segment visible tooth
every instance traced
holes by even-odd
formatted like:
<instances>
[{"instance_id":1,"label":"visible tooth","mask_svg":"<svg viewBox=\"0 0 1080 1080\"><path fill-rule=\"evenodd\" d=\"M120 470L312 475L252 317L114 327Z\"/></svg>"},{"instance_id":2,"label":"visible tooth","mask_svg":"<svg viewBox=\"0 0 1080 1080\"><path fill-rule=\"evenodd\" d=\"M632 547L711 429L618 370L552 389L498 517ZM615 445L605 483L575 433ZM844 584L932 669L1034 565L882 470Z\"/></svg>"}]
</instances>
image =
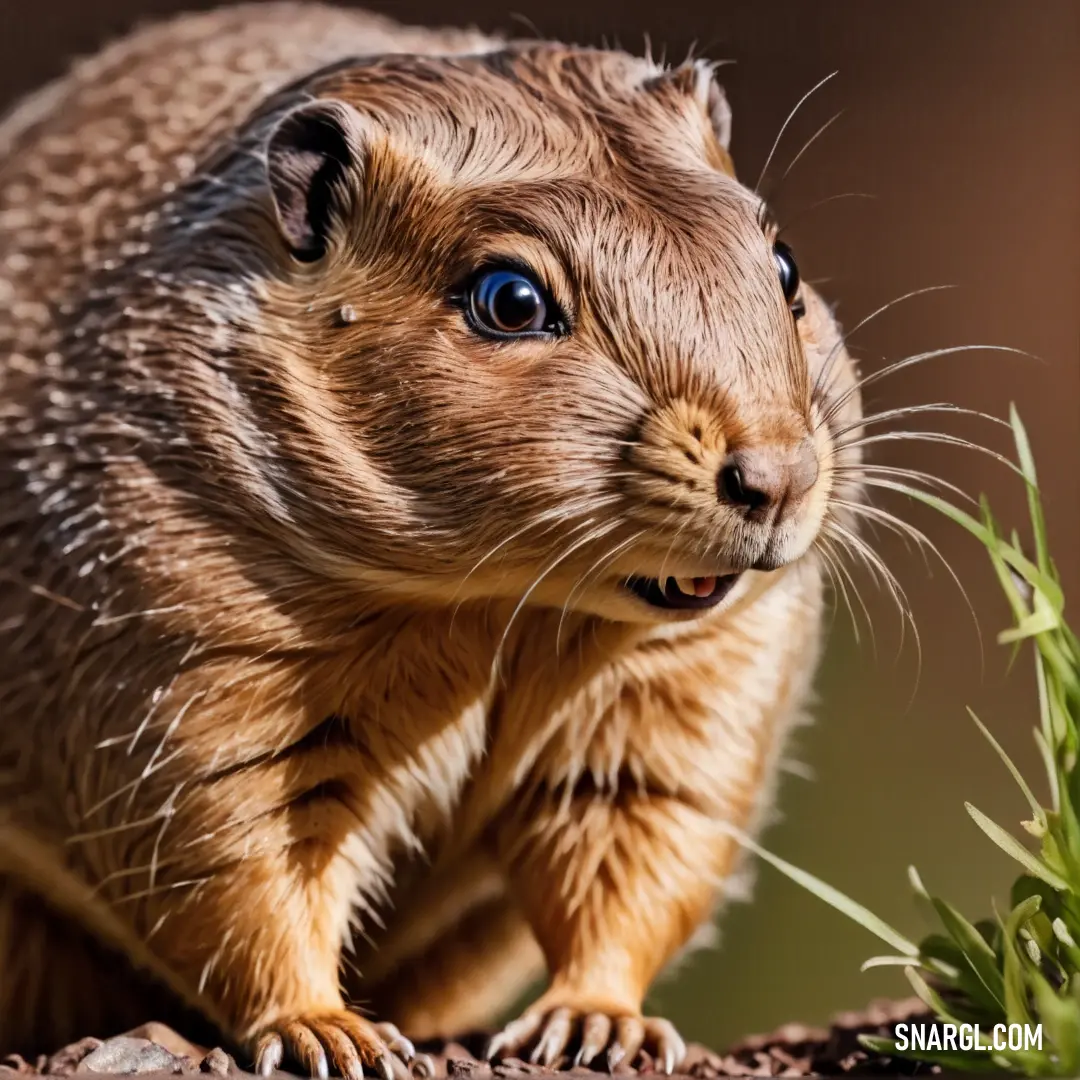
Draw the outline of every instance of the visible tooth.
<instances>
[{"instance_id":1,"label":"visible tooth","mask_svg":"<svg viewBox=\"0 0 1080 1080\"><path fill-rule=\"evenodd\" d=\"M695 578L679 578L677 577L672 579L681 593L688 596L693 596L697 595L696 591Z\"/></svg>"},{"instance_id":2,"label":"visible tooth","mask_svg":"<svg viewBox=\"0 0 1080 1080\"><path fill-rule=\"evenodd\" d=\"M712 595L716 588L717 584L717 578L713 576L693 578L694 594L699 597L707 597Z\"/></svg>"}]
</instances>

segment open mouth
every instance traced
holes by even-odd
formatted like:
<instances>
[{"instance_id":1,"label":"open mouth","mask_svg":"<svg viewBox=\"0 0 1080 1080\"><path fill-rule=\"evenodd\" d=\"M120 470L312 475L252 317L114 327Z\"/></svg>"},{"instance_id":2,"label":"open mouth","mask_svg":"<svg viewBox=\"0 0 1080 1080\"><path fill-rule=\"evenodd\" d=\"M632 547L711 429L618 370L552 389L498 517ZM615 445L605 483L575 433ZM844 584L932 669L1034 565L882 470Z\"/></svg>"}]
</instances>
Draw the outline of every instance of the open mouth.
<instances>
[{"instance_id":1,"label":"open mouth","mask_svg":"<svg viewBox=\"0 0 1080 1080\"><path fill-rule=\"evenodd\" d=\"M632 577L625 582L626 587L640 598L654 607L672 610L704 609L716 606L726 597L739 578L738 572L729 575L687 578L667 577L663 581L654 578Z\"/></svg>"}]
</instances>

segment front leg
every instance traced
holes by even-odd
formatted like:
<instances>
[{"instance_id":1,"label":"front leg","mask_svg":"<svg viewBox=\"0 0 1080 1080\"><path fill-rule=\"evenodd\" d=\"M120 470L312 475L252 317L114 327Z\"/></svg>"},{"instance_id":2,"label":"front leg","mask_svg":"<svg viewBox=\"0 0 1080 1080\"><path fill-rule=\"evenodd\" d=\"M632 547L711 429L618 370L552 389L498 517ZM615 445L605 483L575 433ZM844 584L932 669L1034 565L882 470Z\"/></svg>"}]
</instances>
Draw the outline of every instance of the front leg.
<instances>
[{"instance_id":1,"label":"front leg","mask_svg":"<svg viewBox=\"0 0 1080 1080\"><path fill-rule=\"evenodd\" d=\"M149 941L157 956L207 1000L263 1076L285 1065L315 1078L336 1074L355 1080L371 1074L389 1080L405 1075L417 1056L412 1045L391 1025L375 1023L346 1007L340 988L341 949L357 887L355 860L333 834L352 825L352 816L341 803L341 792L317 790L303 802L269 810L258 835L217 839L217 857L226 860L197 884L172 890L166 874L160 899L146 911L159 922ZM233 846L253 848L255 853L228 850Z\"/></svg>"},{"instance_id":2,"label":"front leg","mask_svg":"<svg viewBox=\"0 0 1080 1080\"><path fill-rule=\"evenodd\" d=\"M347 1007L341 988L342 951L359 905L379 892L390 856L394 830L371 809L386 803L386 777L397 759L362 752L363 729L342 719L333 709L303 709L304 682L290 668L276 682L251 676L235 690L226 671L195 671L161 707L173 710L176 702L195 701L182 724L169 722L170 752L152 751L166 763L159 771L144 767L119 793L129 792L134 810L112 795L102 800L105 827L84 837L87 859L114 863L99 887L161 970L266 1074L284 1066L319 1078L335 1073L356 1080L370 1074L388 1080L405 1075L416 1056L411 1044L392 1026L377 1024ZM106 748L117 768L101 773L114 776L125 764L128 742ZM159 820L145 810L165 806ZM296 702L285 695L295 685Z\"/></svg>"},{"instance_id":3,"label":"front leg","mask_svg":"<svg viewBox=\"0 0 1080 1080\"><path fill-rule=\"evenodd\" d=\"M499 1057L528 1050L533 1060L551 1066L572 1047L574 1065L588 1065L605 1049L609 1066L632 1061L643 1048L670 1074L686 1055L683 1041L670 1021L642 1016L642 1004L652 980L711 913L716 892L733 856L732 844L711 819L677 796L632 787L613 791L579 792L566 800L533 807L528 833L509 843L512 887L545 954L551 977L546 993L492 1041L488 1054Z\"/></svg>"},{"instance_id":4,"label":"front leg","mask_svg":"<svg viewBox=\"0 0 1080 1080\"><path fill-rule=\"evenodd\" d=\"M738 852L728 825L752 830L769 794L777 748L806 691L817 657L819 584L812 568L799 567L728 620L633 642L623 651L602 639L595 661L585 651L581 671L563 681L571 687L550 718L529 715L539 702L536 679L508 698L507 740L530 769L498 826L495 843L517 898L547 959L551 984L539 1000L491 1041L490 1056L527 1055L549 1066L569 1055L574 1065L587 1065L606 1049L609 1064L632 1063L643 1048L670 1074L683 1061L685 1045L669 1021L642 1016L643 1001L654 978L711 915ZM594 627L584 627L583 642L594 638Z\"/></svg>"}]
</instances>

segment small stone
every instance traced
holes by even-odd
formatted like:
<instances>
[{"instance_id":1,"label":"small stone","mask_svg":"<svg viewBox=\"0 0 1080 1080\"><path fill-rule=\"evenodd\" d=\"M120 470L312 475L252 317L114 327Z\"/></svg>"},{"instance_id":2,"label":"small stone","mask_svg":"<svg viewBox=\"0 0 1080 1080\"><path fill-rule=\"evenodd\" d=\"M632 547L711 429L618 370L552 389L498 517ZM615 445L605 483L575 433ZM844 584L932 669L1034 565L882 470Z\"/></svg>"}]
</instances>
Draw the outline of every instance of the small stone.
<instances>
[{"instance_id":1,"label":"small stone","mask_svg":"<svg viewBox=\"0 0 1080 1080\"><path fill-rule=\"evenodd\" d=\"M194 1062L200 1061L208 1052L209 1048L202 1047L190 1041L170 1027L157 1021L150 1021L124 1033L128 1037L147 1040L165 1048L177 1056L190 1058Z\"/></svg>"},{"instance_id":2,"label":"small stone","mask_svg":"<svg viewBox=\"0 0 1080 1080\"><path fill-rule=\"evenodd\" d=\"M82 1060L76 1070L76 1074L90 1072L129 1075L152 1072L180 1072L187 1059L174 1054L164 1047L145 1039L120 1036L105 1041Z\"/></svg>"},{"instance_id":3,"label":"small stone","mask_svg":"<svg viewBox=\"0 0 1080 1080\"><path fill-rule=\"evenodd\" d=\"M213 1049L205 1056L200 1064L200 1072L209 1073L219 1076L228 1076L233 1064L228 1054L222 1048L218 1047Z\"/></svg>"}]
</instances>

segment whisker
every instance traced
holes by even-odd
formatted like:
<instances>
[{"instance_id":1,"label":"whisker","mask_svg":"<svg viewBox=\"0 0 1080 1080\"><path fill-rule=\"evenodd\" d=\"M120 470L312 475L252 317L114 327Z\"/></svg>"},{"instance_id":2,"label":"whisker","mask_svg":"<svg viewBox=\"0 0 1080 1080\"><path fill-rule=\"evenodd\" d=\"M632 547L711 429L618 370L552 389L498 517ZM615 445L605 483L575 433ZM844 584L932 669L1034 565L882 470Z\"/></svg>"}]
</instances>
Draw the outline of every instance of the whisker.
<instances>
[{"instance_id":1,"label":"whisker","mask_svg":"<svg viewBox=\"0 0 1080 1080\"><path fill-rule=\"evenodd\" d=\"M782 125L775 139L753 190L755 194L759 194L761 185L775 154L784 133L791 122L803 104L819 89L839 73L834 71L822 79L803 95L789 113Z\"/></svg>"},{"instance_id":2,"label":"whisker","mask_svg":"<svg viewBox=\"0 0 1080 1080\"><path fill-rule=\"evenodd\" d=\"M854 515L863 517L874 523L881 524L889 531L900 537L906 545L908 540L914 540L929 570L929 563L926 559L926 547L933 548L932 544L920 530L887 511L868 503L855 503L838 497L833 503L846 509Z\"/></svg>"},{"instance_id":3,"label":"whisker","mask_svg":"<svg viewBox=\"0 0 1080 1080\"><path fill-rule=\"evenodd\" d=\"M848 508L854 513L874 518L891 530L902 536L907 536L916 542L924 554L927 550L933 554L943 566L962 596L974 623L981 653L983 652L983 640L977 614L968 594L955 570L939 549L922 530L885 510L871 505L861 504L849 504Z\"/></svg>"},{"instance_id":4,"label":"whisker","mask_svg":"<svg viewBox=\"0 0 1080 1080\"><path fill-rule=\"evenodd\" d=\"M827 541L837 543L841 550L835 553L837 566L842 576L847 582L859 605L865 619L870 636L871 649L875 664L878 660L879 653L876 628L868 606L850 568L846 564L843 557L847 550L842 540L828 534L823 538ZM872 580L875 575L871 573Z\"/></svg>"},{"instance_id":5,"label":"whisker","mask_svg":"<svg viewBox=\"0 0 1080 1080\"><path fill-rule=\"evenodd\" d=\"M837 572L833 555L827 543L819 539L814 548L826 571L826 579L832 601L830 605L830 617L827 638L831 638L832 631L836 621L839 604L840 591L835 580ZM847 603L847 610L854 624L854 615L848 598L844 596ZM855 628L856 644L860 643L858 629Z\"/></svg>"},{"instance_id":6,"label":"whisker","mask_svg":"<svg viewBox=\"0 0 1080 1080\"><path fill-rule=\"evenodd\" d=\"M848 509L856 515L876 521L902 538L906 544L908 538L914 540L922 553L929 574L931 569L925 555L928 550L936 556L960 592L975 624L980 656L985 655L981 631L974 607L966 590L952 566L937 547L921 530L885 511L869 505L849 505ZM905 709L913 707L921 679L922 656L920 644L918 651L916 677ZM909 610L909 617L918 644L917 629Z\"/></svg>"},{"instance_id":7,"label":"whisker","mask_svg":"<svg viewBox=\"0 0 1080 1080\"><path fill-rule=\"evenodd\" d=\"M841 117L846 110L841 108L827 121L805 142L802 148L794 157L780 178L781 183L785 180L800 159L819 137L836 121Z\"/></svg>"},{"instance_id":8,"label":"whisker","mask_svg":"<svg viewBox=\"0 0 1080 1080\"><path fill-rule=\"evenodd\" d=\"M677 543L686 531L690 524L692 518L684 517L682 522L674 534L668 547L659 569L658 578L662 584L667 575L666 568Z\"/></svg>"},{"instance_id":9,"label":"whisker","mask_svg":"<svg viewBox=\"0 0 1080 1080\"><path fill-rule=\"evenodd\" d=\"M947 570L963 596L966 604L974 622L979 646L981 664L985 664L985 645L981 629L974 606L952 567L944 558L934 545L930 544L931 549ZM882 481L878 483L878 487L887 488L911 498L917 498L919 491L901 482ZM969 495L968 501L975 502ZM905 524L911 529L916 527Z\"/></svg>"},{"instance_id":10,"label":"whisker","mask_svg":"<svg viewBox=\"0 0 1080 1080\"><path fill-rule=\"evenodd\" d=\"M641 530L617 545L599 558L578 580L572 588L563 604L557 629L555 647L556 655L559 656L562 629L574 596L585 587L594 572L599 573L625 550L640 538L646 530Z\"/></svg>"},{"instance_id":11,"label":"whisker","mask_svg":"<svg viewBox=\"0 0 1080 1080\"><path fill-rule=\"evenodd\" d=\"M830 572L830 580L839 588L850 617L856 644L861 645L861 635L858 621L845 580L851 584L851 591L855 594L864 615L871 640L871 647L876 659L877 654L876 637L869 611L848 570L837 553L831 549L830 538L822 537L817 548L823 557Z\"/></svg>"},{"instance_id":12,"label":"whisker","mask_svg":"<svg viewBox=\"0 0 1080 1080\"><path fill-rule=\"evenodd\" d=\"M550 528L571 518L576 513L582 511L594 513L618 502L618 496L608 496L562 504L545 510L521 527L505 537L476 562L462 580L462 585L482 565L504 547L532 529L545 525Z\"/></svg>"},{"instance_id":13,"label":"whisker","mask_svg":"<svg viewBox=\"0 0 1080 1080\"><path fill-rule=\"evenodd\" d=\"M881 442L897 442L908 441L934 443L953 446L976 451L992 458L1005 466L1018 475L1022 475L1022 470L1014 463L1000 453L982 445L946 432L921 431L901 431L880 433L842 444L839 450L861 448Z\"/></svg>"},{"instance_id":14,"label":"whisker","mask_svg":"<svg viewBox=\"0 0 1080 1080\"><path fill-rule=\"evenodd\" d=\"M154 841L149 869L148 886L154 888L157 878L157 872L160 865L160 851L165 832L175 813L175 802L185 783L182 781L174 787L163 807L163 819Z\"/></svg>"},{"instance_id":15,"label":"whisker","mask_svg":"<svg viewBox=\"0 0 1080 1080\"><path fill-rule=\"evenodd\" d=\"M901 631L900 648L902 648L905 622L911 626L916 645L917 661L917 671L921 674L922 660L922 652L921 639L906 592L879 554L855 533L845 527L834 518L824 526L834 535L841 539L849 551L865 565L888 590L901 616Z\"/></svg>"},{"instance_id":16,"label":"whisker","mask_svg":"<svg viewBox=\"0 0 1080 1080\"><path fill-rule=\"evenodd\" d=\"M856 393L892 374L930 360L961 353L982 350L1014 354L1037 360L1038 357L1024 350L1007 346L973 344L973 345L956 346L927 351L904 358L865 376L859 380L835 401L831 403L823 418L823 422L829 422L838 410Z\"/></svg>"},{"instance_id":17,"label":"whisker","mask_svg":"<svg viewBox=\"0 0 1080 1080\"><path fill-rule=\"evenodd\" d=\"M566 504L546 510L499 542L477 561L459 583L452 597L460 594L469 578L488 560L504 547L531 530L547 524L547 531L555 527L580 510L587 508L589 512L593 513L618 503L620 497L613 495L592 500L581 500L577 503ZM448 629L448 634L452 633L457 613L468 598L464 596L454 607ZM570 535L591 523L591 518L570 528Z\"/></svg>"},{"instance_id":18,"label":"whisker","mask_svg":"<svg viewBox=\"0 0 1080 1080\"><path fill-rule=\"evenodd\" d=\"M167 726L162 736L142 771L139 781L153 774L157 763L163 752L168 741L176 732L191 706L204 698L207 694L207 690L198 690L190 696L187 700L178 710ZM139 787L138 782L128 794L127 807L128 813L132 809Z\"/></svg>"},{"instance_id":19,"label":"whisker","mask_svg":"<svg viewBox=\"0 0 1080 1080\"><path fill-rule=\"evenodd\" d=\"M860 320L849 330L845 331L840 340L830 352L815 382L815 392L820 392L823 382L840 350L856 333L878 317L897 305L907 300L930 293L956 288L958 286L945 284L925 287L910 291L885 303Z\"/></svg>"},{"instance_id":20,"label":"whisker","mask_svg":"<svg viewBox=\"0 0 1080 1080\"><path fill-rule=\"evenodd\" d=\"M571 544L560 554L546 565L524 593L513 611L497 646L492 666L493 672L498 670L501 663L502 653L514 622L532 594L548 574L583 546L598 540L616 527L614 523L608 522Z\"/></svg>"},{"instance_id":21,"label":"whisker","mask_svg":"<svg viewBox=\"0 0 1080 1080\"><path fill-rule=\"evenodd\" d=\"M876 629L869 609L855 581L850 568L844 562L842 552L833 549L834 538L826 537L825 542L828 546L832 563L839 575L839 583L847 600L848 596L848 587L858 603L870 635L872 651L876 659L877 651ZM856 617L848 599L849 611L854 622ZM856 623L855 628L857 642L860 637Z\"/></svg>"},{"instance_id":22,"label":"whisker","mask_svg":"<svg viewBox=\"0 0 1080 1080\"><path fill-rule=\"evenodd\" d=\"M968 416L987 421L1008 429L1010 425L999 417L980 411L945 402L930 403L902 406L870 414L860 420L854 421L830 433L836 441L853 430L870 426L912 415L928 413L945 413Z\"/></svg>"},{"instance_id":23,"label":"whisker","mask_svg":"<svg viewBox=\"0 0 1080 1080\"><path fill-rule=\"evenodd\" d=\"M835 506L845 509L854 517L861 519L861 524L868 529L876 540L879 535L876 529L879 525L898 537L906 552L910 554L912 550L912 539L908 533L897 526L895 522L883 520L880 515L887 513L868 501L856 503L841 498L837 498L832 501ZM929 561L921 543L916 542L915 546L929 573Z\"/></svg>"},{"instance_id":24,"label":"whisker","mask_svg":"<svg viewBox=\"0 0 1080 1080\"><path fill-rule=\"evenodd\" d=\"M896 490L895 484L883 482L890 479L905 479L921 482L931 487L935 487L948 492L964 502L975 505L977 501L960 487L939 477L921 470L873 464L859 466L840 464L834 467L834 472L841 477L852 476L858 482L868 487Z\"/></svg>"}]
</instances>

